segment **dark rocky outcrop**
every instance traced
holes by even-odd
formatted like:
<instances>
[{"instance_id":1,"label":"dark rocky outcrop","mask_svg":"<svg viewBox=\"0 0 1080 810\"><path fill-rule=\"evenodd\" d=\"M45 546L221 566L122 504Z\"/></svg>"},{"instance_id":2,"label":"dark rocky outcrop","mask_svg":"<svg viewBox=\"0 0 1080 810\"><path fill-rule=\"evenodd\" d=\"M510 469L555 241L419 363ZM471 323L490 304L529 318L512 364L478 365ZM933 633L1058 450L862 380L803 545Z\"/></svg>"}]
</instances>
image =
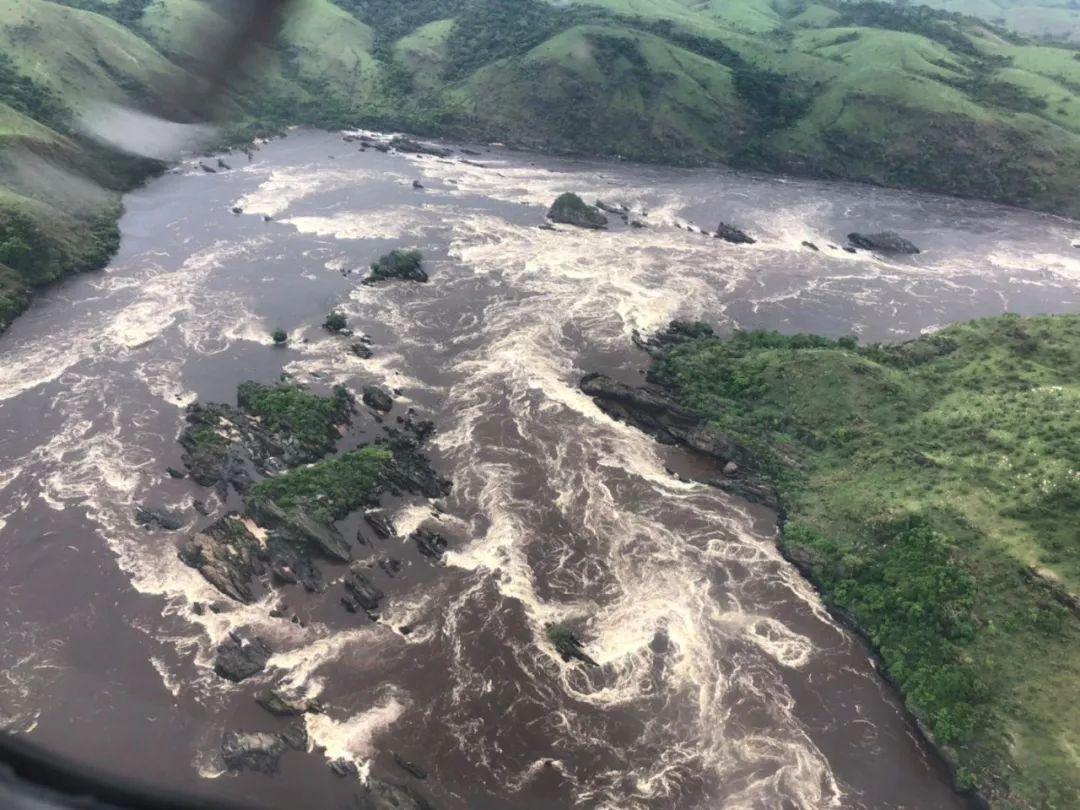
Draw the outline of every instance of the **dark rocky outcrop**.
<instances>
[{"instance_id":1,"label":"dark rocky outcrop","mask_svg":"<svg viewBox=\"0 0 1080 810\"><path fill-rule=\"evenodd\" d=\"M448 495L451 489L451 482L437 473L420 451L421 447L434 432L435 426L430 420L417 420L411 408L406 416L400 420L400 427L387 429L385 444L393 451L393 458L383 467L383 476L386 487L391 494L407 492L435 499Z\"/></svg>"},{"instance_id":2,"label":"dark rocky outcrop","mask_svg":"<svg viewBox=\"0 0 1080 810\"><path fill-rule=\"evenodd\" d=\"M222 757L227 768L232 771L242 771L246 770L269 774L277 773L280 756L289 748L280 735L266 732L249 733L227 732L223 737L221 749Z\"/></svg>"},{"instance_id":3,"label":"dark rocky outcrop","mask_svg":"<svg viewBox=\"0 0 1080 810\"><path fill-rule=\"evenodd\" d=\"M135 522L149 530L161 529L168 531L176 531L183 527L184 523L180 517L164 509L142 506L138 506L135 511Z\"/></svg>"},{"instance_id":4,"label":"dark rocky outcrop","mask_svg":"<svg viewBox=\"0 0 1080 810\"><path fill-rule=\"evenodd\" d=\"M344 582L345 588L349 595L345 603L347 608L353 607L350 612L355 612L357 607L369 613L373 613L378 609L379 603L386 595L368 578L362 565L355 563L350 568L349 573Z\"/></svg>"},{"instance_id":5,"label":"dark rocky outcrop","mask_svg":"<svg viewBox=\"0 0 1080 810\"><path fill-rule=\"evenodd\" d=\"M753 244L757 241L741 229L723 222L720 222L713 237L721 239L733 244Z\"/></svg>"},{"instance_id":6,"label":"dark rocky outcrop","mask_svg":"<svg viewBox=\"0 0 1080 810\"><path fill-rule=\"evenodd\" d=\"M199 571L203 577L222 593L238 601L248 603L254 599L250 584L253 577L262 572L263 568L259 556L260 544L243 523L234 516L225 516L189 539L180 549L179 556L183 562Z\"/></svg>"},{"instance_id":7,"label":"dark rocky outcrop","mask_svg":"<svg viewBox=\"0 0 1080 810\"><path fill-rule=\"evenodd\" d=\"M578 195L571 193L564 193L556 199L546 215L553 222L572 225L588 229L605 229L608 224L607 217L598 209L585 203Z\"/></svg>"},{"instance_id":8,"label":"dark rocky outcrop","mask_svg":"<svg viewBox=\"0 0 1080 810\"><path fill-rule=\"evenodd\" d=\"M673 320L666 329L645 339L635 331L633 338L634 344L654 357L670 347L684 341L713 336L714 332L713 328L705 322L693 321Z\"/></svg>"},{"instance_id":9,"label":"dark rocky outcrop","mask_svg":"<svg viewBox=\"0 0 1080 810\"><path fill-rule=\"evenodd\" d=\"M444 158L449 157L453 154L452 150L445 148L423 143L404 137L395 137L390 142L389 146L400 152L406 153L427 155Z\"/></svg>"},{"instance_id":10,"label":"dark rocky outcrop","mask_svg":"<svg viewBox=\"0 0 1080 810\"><path fill-rule=\"evenodd\" d=\"M301 584L308 592L323 592L326 588L321 572L314 564L310 556L302 550L297 548L289 538L281 536L277 531L271 533L266 545L265 557L271 572L278 581L290 584Z\"/></svg>"},{"instance_id":11,"label":"dark rocky outcrop","mask_svg":"<svg viewBox=\"0 0 1080 810\"><path fill-rule=\"evenodd\" d=\"M229 640L217 646L214 670L221 677L234 682L240 682L263 671L273 651L260 637L248 637L236 632L231 632Z\"/></svg>"},{"instance_id":12,"label":"dark rocky outcrop","mask_svg":"<svg viewBox=\"0 0 1080 810\"><path fill-rule=\"evenodd\" d=\"M351 344L349 348L352 354L361 359L370 359L374 353L370 343L370 339L362 339Z\"/></svg>"},{"instance_id":13,"label":"dark rocky outcrop","mask_svg":"<svg viewBox=\"0 0 1080 810\"><path fill-rule=\"evenodd\" d=\"M307 749L309 742L306 730L302 724L296 723L280 733L262 732L247 733L235 732L228 732L223 736L221 749L222 757L228 769L232 771L248 770L268 774L275 774L278 770L280 758L288 749L302 751Z\"/></svg>"},{"instance_id":14,"label":"dark rocky outcrop","mask_svg":"<svg viewBox=\"0 0 1080 810\"><path fill-rule=\"evenodd\" d=\"M365 405L377 411L384 412L389 412L393 407L393 398L391 394L383 388L372 385L368 385L363 388L362 399Z\"/></svg>"},{"instance_id":15,"label":"dark rocky outcrop","mask_svg":"<svg viewBox=\"0 0 1080 810\"><path fill-rule=\"evenodd\" d=\"M912 255L921 253L920 249L910 241L891 231L867 234L855 232L848 235L849 242L856 247L880 253L886 253Z\"/></svg>"},{"instance_id":16,"label":"dark rocky outcrop","mask_svg":"<svg viewBox=\"0 0 1080 810\"><path fill-rule=\"evenodd\" d=\"M271 689L258 694L255 699L258 704L275 716L299 716L309 712L318 713L322 711L322 706L318 701L306 698L294 693L282 690Z\"/></svg>"},{"instance_id":17,"label":"dark rocky outcrop","mask_svg":"<svg viewBox=\"0 0 1080 810\"><path fill-rule=\"evenodd\" d=\"M658 388L628 386L601 374L588 374L580 383L581 390L593 398L601 410L616 419L632 424L666 444L683 444L696 451L725 463L732 460L742 462L749 458L747 450L740 444L706 425L699 415L679 405Z\"/></svg>"},{"instance_id":18,"label":"dark rocky outcrop","mask_svg":"<svg viewBox=\"0 0 1080 810\"><path fill-rule=\"evenodd\" d=\"M391 521L381 512L372 510L364 513L364 520L370 526L377 536L383 539L388 539L396 536L396 531Z\"/></svg>"},{"instance_id":19,"label":"dark rocky outcrop","mask_svg":"<svg viewBox=\"0 0 1080 810\"><path fill-rule=\"evenodd\" d=\"M807 248L813 251L817 252L821 249L814 243L810 241L802 241L802 246Z\"/></svg>"},{"instance_id":20,"label":"dark rocky outcrop","mask_svg":"<svg viewBox=\"0 0 1080 810\"><path fill-rule=\"evenodd\" d=\"M443 535L421 528L414 532L411 536L421 554L433 560L437 561L441 560L443 555L448 547L448 542Z\"/></svg>"},{"instance_id":21,"label":"dark rocky outcrop","mask_svg":"<svg viewBox=\"0 0 1080 810\"><path fill-rule=\"evenodd\" d=\"M249 499L248 511L259 525L270 528L297 548L311 548L333 560L347 563L351 558L351 552L347 543L340 533L332 526L313 519L301 507L286 511L272 501L261 499L254 501Z\"/></svg>"}]
</instances>

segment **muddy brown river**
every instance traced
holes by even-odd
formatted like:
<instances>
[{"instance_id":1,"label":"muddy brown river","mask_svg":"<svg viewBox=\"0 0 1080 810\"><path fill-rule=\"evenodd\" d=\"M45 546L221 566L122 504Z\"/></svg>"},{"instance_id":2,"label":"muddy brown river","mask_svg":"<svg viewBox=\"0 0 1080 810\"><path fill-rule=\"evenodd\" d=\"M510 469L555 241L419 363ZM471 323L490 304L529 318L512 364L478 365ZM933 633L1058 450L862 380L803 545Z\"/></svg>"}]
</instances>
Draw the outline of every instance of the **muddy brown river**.
<instances>
[{"instance_id":1,"label":"muddy brown river","mask_svg":"<svg viewBox=\"0 0 1080 810\"><path fill-rule=\"evenodd\" d=\"M765 328L898 341L954 321L1002 313L1077 312L1080 302L1080 231L1075 222L997 206L862 187L713 170L683 170L560 159L497 149L445 159L363 151L337 134L296 133L213 175L190 163L127 196L122 248L107 270L70 280L42 295L0 340L0 725L77 759L167 787L268 808L353 807L359 781L330 772L332 760L353 761L361 774L412 786L440 809L963 808L861 642L831 621L814 592L776 552L773 516L693 480L701 463L607 417L575 386L588 370L639 381L647 359L630 340L678 317L706 319L718 329ZM375 383L400 391L392 417L412 407L439 427L428 455L455 488L439 506L407 496L383 503L402 536L424 524L452 541L442 565L393 538L376 552L402 560L402 574L377 580L387 595L379 622L341 609L343 566L319 563L331 587L315 595L293 586L267 588L251 606L231 603L176 557L181 542L227 508L212 492L165 472L182 464L176 439L191 401L233 402L239 381L275 382L283 372L320 390ZM322 700L324 713L304 715L310 750L283 754L278 775L227 772L220 753L225 731L278 731L285 725L252 700L266 686L286 686ZM540 229L547 206L564 190L644 211L645 228ZM236 628L265 637L275 652L263 674L235 685L213 674L213 648ZM396 246L422 249L431 283L360 284L368 263ZM888 259L838 248L851 230L898 230L924 249L919 256ZM551 621L574 626L598 667L563 662L545 638ZM374 357L363 360L319 326L333 307L373 341ZM139 503L175 510L186 523L179 532L148 532L133 520ZM735 246L702 234L724 219L759 238L755 245ZM345 442L375 439L382 428L365 415ZM393 752L424 766L422 782L395 765ZM288 348L273 348L268 335L279 326L292 335Z\"/></svg>"}]
</instances>

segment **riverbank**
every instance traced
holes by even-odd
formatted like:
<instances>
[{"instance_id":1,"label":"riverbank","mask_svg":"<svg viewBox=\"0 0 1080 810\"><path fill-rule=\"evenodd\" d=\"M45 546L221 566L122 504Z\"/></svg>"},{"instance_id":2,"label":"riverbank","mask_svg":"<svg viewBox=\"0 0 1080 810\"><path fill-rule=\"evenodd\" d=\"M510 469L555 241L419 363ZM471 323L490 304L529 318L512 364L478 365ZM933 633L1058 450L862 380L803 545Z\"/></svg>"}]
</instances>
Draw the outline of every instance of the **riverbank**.
<instances>
[{"instance_id":1,"label":"riverbank","mask_svg":"<svg viewBox=\"0 0 1080 810\"><path fill-rule=\"evenodd\" d=\"M1080 394L1080 317L1021 318L1004 316L951 327L908 343L860 347L854 340L758 333L717 337L707 328L673 330L651 344L654 360L648 381L705 422L740 466L729 478L759 475L776 486L783 517L781 550L817 587L832 612L867 636L925 732L953 765L958 788L976 791L996 807L1068 806L1080 796L1075 755L1080 719L1067 698L1080 672L1080 557L1077 553L1075 517L1080 506L1077 404Z\"/></svg>"}]
</instances>

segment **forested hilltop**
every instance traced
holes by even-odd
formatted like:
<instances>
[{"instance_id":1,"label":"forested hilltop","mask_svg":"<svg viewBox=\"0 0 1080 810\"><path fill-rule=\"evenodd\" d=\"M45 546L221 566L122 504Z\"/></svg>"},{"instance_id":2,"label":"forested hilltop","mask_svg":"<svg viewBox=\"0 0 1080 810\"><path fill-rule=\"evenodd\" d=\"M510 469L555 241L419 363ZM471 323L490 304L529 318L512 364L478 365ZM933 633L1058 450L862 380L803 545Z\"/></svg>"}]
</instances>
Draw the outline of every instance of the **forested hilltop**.
<instances>
[{"instance_id":1,"label":"forested hilltop","mask_svg":"<svg viewBox=\"0 0 1080 810\"><path fill-rule=\"evenodd\" d=\"M691 165L717 163L978 197L1069 215L1080 216L1080 50L1034 44L985 22L927 8L868 2L785 0L550 0L296 0L283 31L246 71L226 105L252 132L298 123L329 127L360 124L450 136L498 140L539 149ZM20 310L32 288L71 270L101 265L113 246L120 193L151 168L90 146L73 123L89 102L101 99L184 120L175 92L199 73L201 45L228 26L229 3L202 0L0 0L0 328Z\"/></svg>"}]
</instances>

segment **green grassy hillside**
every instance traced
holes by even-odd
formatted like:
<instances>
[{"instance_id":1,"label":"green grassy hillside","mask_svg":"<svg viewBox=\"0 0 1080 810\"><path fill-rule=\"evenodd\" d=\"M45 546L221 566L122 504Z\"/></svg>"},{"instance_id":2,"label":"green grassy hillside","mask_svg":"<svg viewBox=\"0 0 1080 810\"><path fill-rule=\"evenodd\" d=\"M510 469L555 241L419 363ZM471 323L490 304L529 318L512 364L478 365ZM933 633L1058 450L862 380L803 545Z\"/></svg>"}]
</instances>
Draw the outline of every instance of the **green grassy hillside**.
<instances>
[{"instance_id":1,"label":"green grassy hillside","mask_svg":"<svg viewBox=\"0 0 1080 810\"><path fill-rule=\"evenodd\" d=\"M611 155L688 165L714 162L979 197L1080 217L1080 53L1033 43L981 21L923 8L834 0L417 0L295 0L284 28L236 77L223 107L235 124L233 136L299 123L330 127L361 124L433 134L505 141L566 153ZM227 4L210 0L0 0L0 241L19 233L48 247L34 253L47 268L28 277L0 256L0 328L19 309L31 286L65 271L96 264L107 245L87 229L114 218L119 196L148 166L121 162L82 137L74 123L90 103L104 100L183 120L177 90L198 81L206 44L222 37L230 25Z\"/></svg>"},{"instance_id":2,"label":"green grassy hillside","mask_svg":"<svg viewBox=\"0 0 1080 810\"><path fill-rule=\"evenodd\" d=\"M706 415L713 426L755 448L760 468L777 483L788 517L781 544L819 586L827 602L866 632L916 715L958 768L960 786L976 787L1001 808L1063 808L1080 806L1080 710L1075 699L1080 678L1080 320L1078 316L1023 319L1008 316L957 326L908 344L859 348L854 340L756 334L698 338L674 346L649 373L672 390L680 401Z\"/></svg>"}]
</instances>

